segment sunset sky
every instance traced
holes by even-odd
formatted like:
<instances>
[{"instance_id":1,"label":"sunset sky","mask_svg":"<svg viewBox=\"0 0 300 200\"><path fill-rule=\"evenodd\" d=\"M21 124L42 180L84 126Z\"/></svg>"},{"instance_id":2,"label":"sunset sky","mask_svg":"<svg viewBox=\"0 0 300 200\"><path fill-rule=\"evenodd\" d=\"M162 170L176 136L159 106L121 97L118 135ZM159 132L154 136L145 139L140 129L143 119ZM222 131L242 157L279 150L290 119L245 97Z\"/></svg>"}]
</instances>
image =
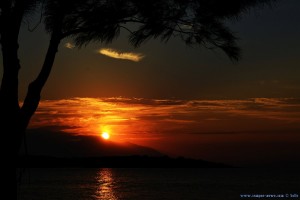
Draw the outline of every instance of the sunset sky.
<instances>
[{"instance_id":1,"label":"sunset sky","mask_svg":"<svg viewBox=\"0 0 300 200\"><path fill-rule=\"evenodd\" d=\"M101 138L100 135L104 132L110 133L110 141L117 143L131 143L154 148L162 153L172 156L182 156L222 162L238 165L264 165L277 163L281 166L290 165L294 162L299 162L300 124L300 99L288 99L262 98L242 100L157 100L130 98L72 98L74 99L50 100L41 101L40 108L32 120L31 129L45 127L54 131L61 131L79 138L83 136ZM70 141L75 140L69 137Z\"/></svg>"},{"instance_id":2,"label":"sunset sky","mask_svg":"<svg viewBox=\"0 0 300 200\"><path fill-rule=\"evenodd\" d=\"M182 156L205 159L239 165L253 165L281 163L300 163L300 72L300 2L296 0L277 1L272 7L261 7L243 15L240 20L228 22L239 38L238 44L242 49L242 59L235 64L219 50L213 51L196 47L188 47L176 37L165 44L155 40L150 40L139 48L134 48L128 43L125 31L121 33L119 39L108 45L94 43L80 49L76 48L71 40L66 39L61 42L51 75L43 91L40 106L30 125L31 129L42 127L55 127L60 131L79 136L97 136L106 131L111 134L110 142L128 142L149 147L172 156ZM20 71L20 97L22 101L26 92L28 84L35 78L42 64L47 47L49 38L41 24L33 33L27 30L28 25L24 23L20 36L20 58L22 67ZM31 28L38 22L37 18L30 23Z\"/></svg>"}]
</instances>

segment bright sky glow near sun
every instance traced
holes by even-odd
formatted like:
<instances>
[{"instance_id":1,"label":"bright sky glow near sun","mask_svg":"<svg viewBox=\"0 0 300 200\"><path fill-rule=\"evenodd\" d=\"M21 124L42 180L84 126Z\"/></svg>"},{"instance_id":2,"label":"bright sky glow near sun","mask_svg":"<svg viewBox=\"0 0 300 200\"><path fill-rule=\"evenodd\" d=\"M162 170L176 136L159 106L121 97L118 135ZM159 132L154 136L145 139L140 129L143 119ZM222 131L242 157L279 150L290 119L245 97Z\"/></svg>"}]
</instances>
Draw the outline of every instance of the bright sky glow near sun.
<instances>
[{"instance_id":1,"label":"bright sky glow near sun","mask_svg":"<svg viewBox=\"0 0 300 200\"><path fill-rule=\"evenodd\" d=\"M108 140L110 137L109 133L105 132L104 131L101 135L102 138L106 140Z\"/></svg>"}]
</instances>

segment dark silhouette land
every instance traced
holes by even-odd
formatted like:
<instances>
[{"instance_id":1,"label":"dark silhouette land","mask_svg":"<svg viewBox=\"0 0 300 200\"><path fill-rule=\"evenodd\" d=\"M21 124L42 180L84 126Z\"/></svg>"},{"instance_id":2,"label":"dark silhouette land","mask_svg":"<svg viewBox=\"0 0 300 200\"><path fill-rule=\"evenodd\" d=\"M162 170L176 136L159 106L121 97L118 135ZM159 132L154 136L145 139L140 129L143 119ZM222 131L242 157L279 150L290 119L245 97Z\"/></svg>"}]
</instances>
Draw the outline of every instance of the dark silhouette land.
<instances>
[{"instance_id":1,"label":"dark silhouette land","mask_svg":"<svg viewBox=\"0 0 300 200\"><path fill-rule=\"evenodd\" d=\"M103 140L99 137L95 136L77 136L71 133L68 133L56 130L59 127L48 127L28 130L27 143L29 147L22 155L18 157L17 167L67 167L130 167L134 168L145 167L208 167L208 168L212 167L216 168L223 167L231 167L229 165L201 160L181 157L174 158L168 156L163 153L151 148L130 143L119 143Z\"/></svg>"}]
</instances>

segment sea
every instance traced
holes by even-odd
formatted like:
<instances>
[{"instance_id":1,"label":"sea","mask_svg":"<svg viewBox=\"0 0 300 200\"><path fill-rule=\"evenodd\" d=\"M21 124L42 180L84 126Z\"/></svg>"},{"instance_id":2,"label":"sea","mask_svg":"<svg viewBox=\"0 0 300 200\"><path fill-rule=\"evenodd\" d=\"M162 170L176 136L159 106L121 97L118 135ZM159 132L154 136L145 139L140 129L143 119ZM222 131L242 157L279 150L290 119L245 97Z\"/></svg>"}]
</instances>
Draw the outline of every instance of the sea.
<instances>
[{"instance_id":1,"label":"sea","mask_svg":"<svg viewBox=\"0 0 300 200\"><path fill-rule=\"evenodd\" d=\"M28 169L20 169L21 173L18 189L17 200L178 200L196 200L257 199L287 199L296 200L300 199L300 169L295 168L208 168L32 168Z\"/></svg>"}]
</instances>

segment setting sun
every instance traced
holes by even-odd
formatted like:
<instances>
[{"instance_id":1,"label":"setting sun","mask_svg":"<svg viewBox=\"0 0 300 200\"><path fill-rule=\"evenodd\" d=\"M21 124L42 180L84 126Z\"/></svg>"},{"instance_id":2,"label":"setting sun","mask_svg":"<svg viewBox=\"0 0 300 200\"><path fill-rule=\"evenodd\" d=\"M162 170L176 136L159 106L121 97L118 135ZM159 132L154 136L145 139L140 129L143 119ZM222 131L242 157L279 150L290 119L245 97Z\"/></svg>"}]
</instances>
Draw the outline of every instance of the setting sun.
<instances>
[{"instance_id":1,"label":"setting sun","mask_svg":"<svg viewBox=\"0 0 300 200\"><path fill-rule=\"evenodd\" d=\"M102 138L106 140L107 140L111 137L110 136L107 132L103 132L101 135Z\"/></svg>"}]
</instances>

